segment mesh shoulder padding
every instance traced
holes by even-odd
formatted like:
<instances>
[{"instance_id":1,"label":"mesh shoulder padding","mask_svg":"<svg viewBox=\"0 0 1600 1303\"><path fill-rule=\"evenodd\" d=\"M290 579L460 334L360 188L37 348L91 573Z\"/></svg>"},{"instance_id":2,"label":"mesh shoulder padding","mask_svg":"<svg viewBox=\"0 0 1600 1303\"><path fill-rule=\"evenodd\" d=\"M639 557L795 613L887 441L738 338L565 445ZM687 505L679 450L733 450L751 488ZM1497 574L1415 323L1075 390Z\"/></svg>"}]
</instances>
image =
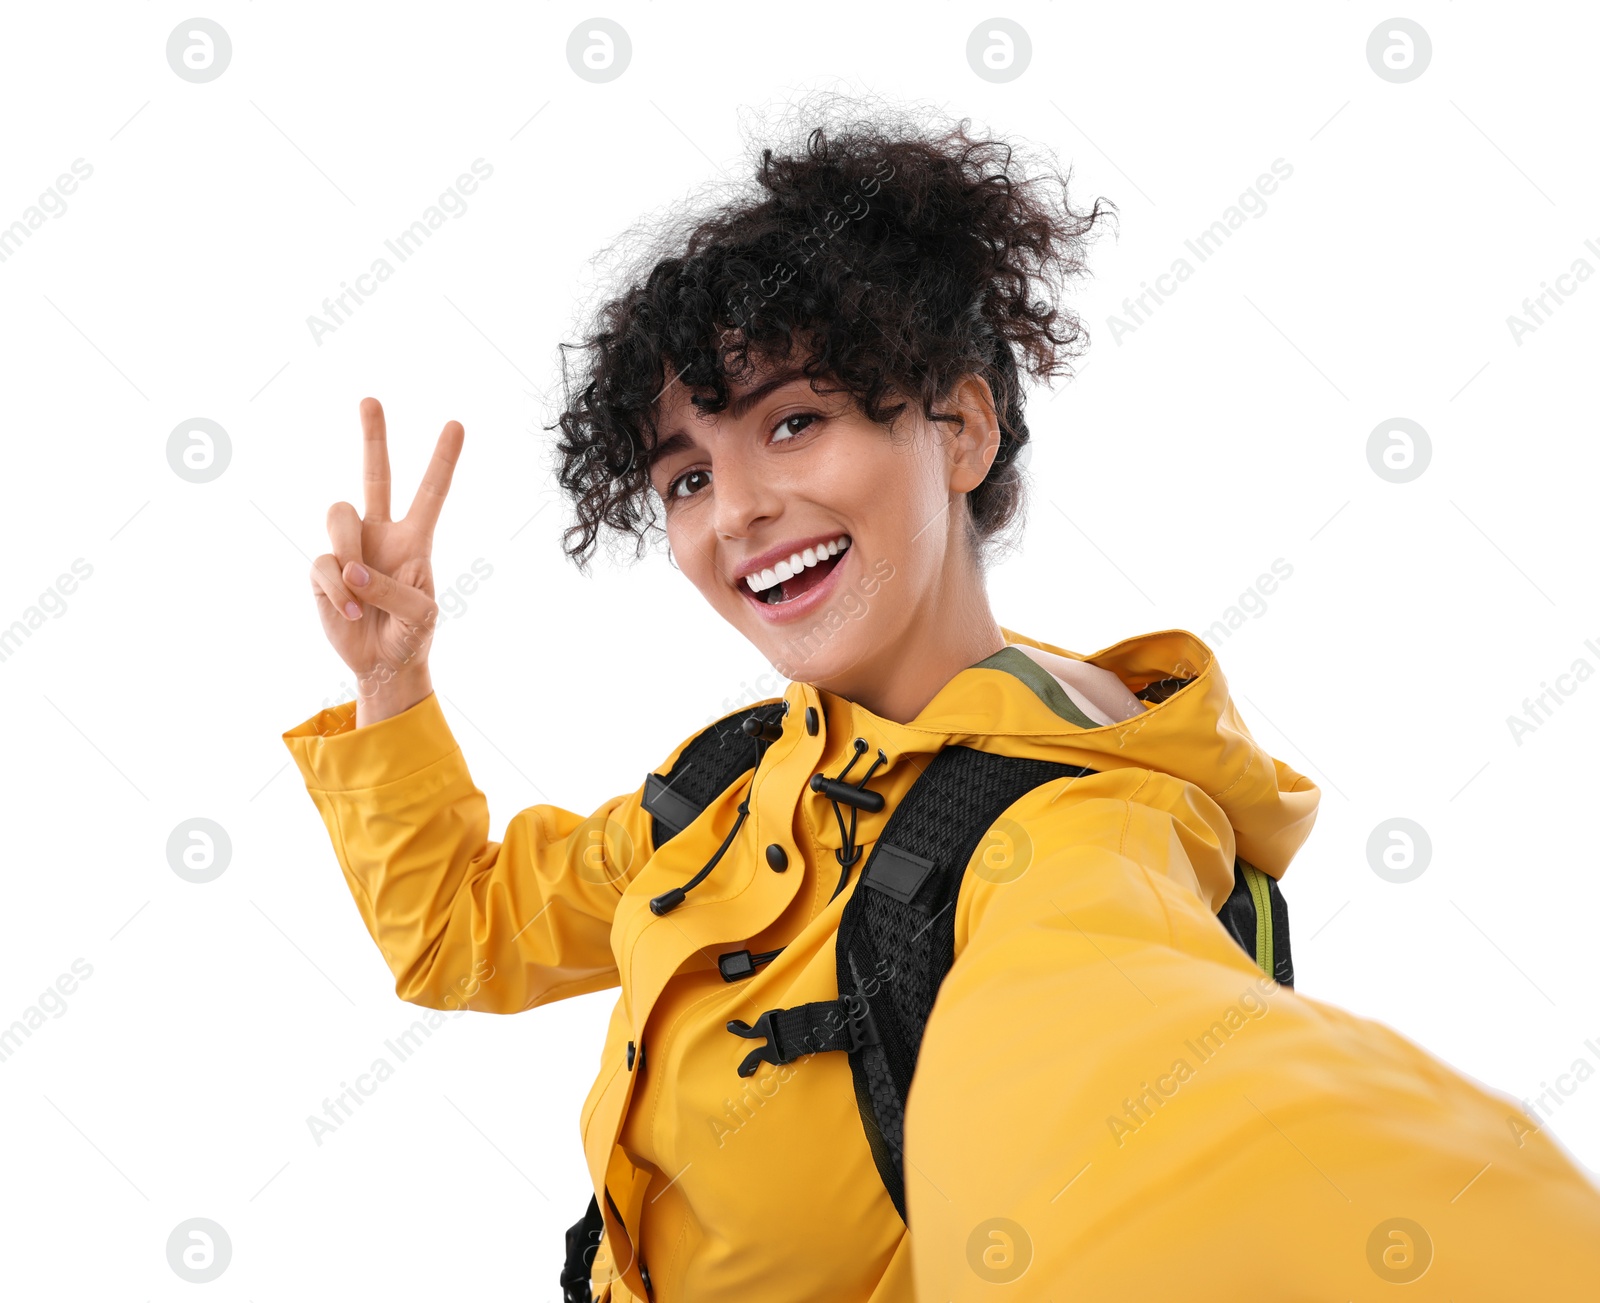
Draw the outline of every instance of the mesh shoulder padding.
<instances>
[{"instance_id":1,"label":"mesh shoulder padding","mask_svg":"<svg viewBox=\"0 0 1600 1303\"><path fill-rule=\"evenodd\" d=\"M759 756L758 740L744 732L742 726L747 719L756 717L770 723L783 720L782 701L754 706L733 713L706 727L686 745L665 775L656 775L675 799L674 808L682 801L697 814L702 811L739 776L755 767ZM651 810L652 851L664 844L678 830ZM647 809L652 802L647 795Z\"/></svg>"},{"instance_id":2,"label":"mesh shoulder padding","mask_svg":"<svg viewBox=\"0 0 1600 1303\"><path fill-rule=\"evenodd\" d=\"M954 908L967 864L996 819L1026 793L1044 782L1098 772L1086 767L1034 759L997 755L953 744L941 750L890 814L841 917L836 953L839 991L859 993L868 1003L878 1038L849 1055L857 1098L875 1164L897 1210L905 1218L903 1163L904 1103L917 1062L923 1030L939 988L954 959ZM933 864L908 900L903 900L904 878L896 877L894 893L874 884L874 865L886 845Z\"/></svg>"}]
</instances>

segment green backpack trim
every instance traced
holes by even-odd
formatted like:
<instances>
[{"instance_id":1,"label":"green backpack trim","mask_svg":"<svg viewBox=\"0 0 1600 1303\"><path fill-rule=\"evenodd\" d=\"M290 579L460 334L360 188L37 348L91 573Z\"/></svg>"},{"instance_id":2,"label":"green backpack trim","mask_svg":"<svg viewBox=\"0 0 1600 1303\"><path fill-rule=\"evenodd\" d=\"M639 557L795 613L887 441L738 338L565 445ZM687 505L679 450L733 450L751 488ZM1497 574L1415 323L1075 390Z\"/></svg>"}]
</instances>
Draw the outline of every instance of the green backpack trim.
<instances>
[{"instance_id":1,"label":"green backpack trim","mask_svg":"<svg viewBox=\"0 0 1600 1303\"><path fill-rule=\"evenodd\" d=\"M1025 684L1057 715L1080 728L1090 729L1102 726L1085 714L1071 699L1052 675L1015 645L1009 645L969 667L996 670L1011 673Z\"/></svg>"}]
</instances>

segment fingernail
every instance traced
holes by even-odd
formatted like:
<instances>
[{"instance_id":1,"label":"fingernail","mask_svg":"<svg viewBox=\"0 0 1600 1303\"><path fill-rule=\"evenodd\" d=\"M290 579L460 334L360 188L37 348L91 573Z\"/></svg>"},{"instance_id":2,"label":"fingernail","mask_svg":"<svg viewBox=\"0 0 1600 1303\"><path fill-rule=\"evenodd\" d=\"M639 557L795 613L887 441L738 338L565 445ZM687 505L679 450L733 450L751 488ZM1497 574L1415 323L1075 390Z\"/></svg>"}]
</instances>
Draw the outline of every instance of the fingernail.
<instances>
[{"instance_id":1,"label":"fingernail","mask_svg":"<svg viewBox=\"0 0 1600 1303\"><path fill-rule=\"evenodd\" d=\"M352 582L357 586L365 586L369 581L369 577L368 573L360 563L353 563L353 567L351 573Z\"/></svg>"},{"instance_id":2,"label":"fingernail","mask_svg":"<svg viewBox=\"0 0 1600 1303\"><path fill-rule=\"evenodd\" d=\"M344 609L348 617L352 620L362 618L362 611L359 605L353 601L349 601Z\"/></svg>"}]
</instances>

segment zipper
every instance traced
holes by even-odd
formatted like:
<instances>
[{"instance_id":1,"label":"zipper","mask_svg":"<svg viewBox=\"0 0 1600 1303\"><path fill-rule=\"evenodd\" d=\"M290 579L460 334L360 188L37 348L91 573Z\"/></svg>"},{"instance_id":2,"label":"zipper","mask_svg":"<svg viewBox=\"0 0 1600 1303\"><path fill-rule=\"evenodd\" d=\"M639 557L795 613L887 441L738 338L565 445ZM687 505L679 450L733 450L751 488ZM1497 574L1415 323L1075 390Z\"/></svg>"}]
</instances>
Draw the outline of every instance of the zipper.
<instances>
[{"instance_id":1,"label":"zipper","mask_svg":"<svg viewBox=\"0 0 1600 1303\"><path fill-rule=\"evenodd\" d=\"M1258 965L1268 977L1274 977L1274 965L1271 898L1268 876L1261 870L1241 860L1241 864L1255 908L1256 922L1255 956Z\"/></svg>"}]
</instances>

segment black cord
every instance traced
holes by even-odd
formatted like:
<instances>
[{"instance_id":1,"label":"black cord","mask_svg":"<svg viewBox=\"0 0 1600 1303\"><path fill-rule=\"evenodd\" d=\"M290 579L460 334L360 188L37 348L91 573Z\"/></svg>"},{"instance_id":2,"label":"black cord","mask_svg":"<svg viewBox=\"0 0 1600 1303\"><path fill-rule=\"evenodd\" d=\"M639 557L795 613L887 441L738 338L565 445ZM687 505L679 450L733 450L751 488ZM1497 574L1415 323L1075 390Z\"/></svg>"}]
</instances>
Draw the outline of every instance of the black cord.
<instances>
[{"instance_id":1,"label":"black cord","mask_svg":"<svg viewBox=\"0 0 1600 1303\"><path fill-rule=\"evenodd\" d=\"M847 831L839 803L835 798L829 797L839 825L843 846L834 852L841 867L841 876L829 902L842 891L848 880L851 869L860 857L861 849L855 842L855 837L858 808L852 805L849 826ZM868 782L879 766L887 762L887 757L880 747L877 756L855 787L859 790L865 790ZM866 741L858 736L855 740L855 755L833 781L843 781L855 763L868 747Z\"/></svg>"}]
</instances>

